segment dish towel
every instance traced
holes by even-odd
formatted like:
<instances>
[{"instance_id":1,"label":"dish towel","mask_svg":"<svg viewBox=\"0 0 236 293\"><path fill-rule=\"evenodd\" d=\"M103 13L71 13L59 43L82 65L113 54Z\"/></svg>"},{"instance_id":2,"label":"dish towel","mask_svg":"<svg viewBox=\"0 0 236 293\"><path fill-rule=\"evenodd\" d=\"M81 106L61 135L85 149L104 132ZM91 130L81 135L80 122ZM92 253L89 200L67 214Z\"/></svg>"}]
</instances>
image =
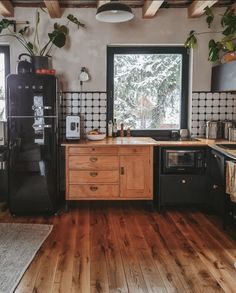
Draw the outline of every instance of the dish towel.
<instances>
[{"instance_id":1,"label":"dish towel","mask_svg":"<svg viewBox=\"0 0 236 293\"><path fill-rule=\"evenodd\" d=\"M230 198L232 202L236 203L236 162L231 161L227 161L226 164L226 193L230 195Z\"/></svg>"}]
</instances>

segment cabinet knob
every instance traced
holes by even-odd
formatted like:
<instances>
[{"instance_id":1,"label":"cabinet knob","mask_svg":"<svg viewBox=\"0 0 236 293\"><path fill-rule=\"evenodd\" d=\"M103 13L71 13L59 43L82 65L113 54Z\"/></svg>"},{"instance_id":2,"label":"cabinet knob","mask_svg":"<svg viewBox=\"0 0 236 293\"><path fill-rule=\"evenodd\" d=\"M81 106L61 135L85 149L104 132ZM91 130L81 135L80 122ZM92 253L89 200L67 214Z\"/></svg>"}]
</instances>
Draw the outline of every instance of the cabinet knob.
<instances>
[{"instance_id":1,"label":"cabinet knob","mask_svg":"<svg viewBox=\"0 0 236 293\"><path fill-rule=\"evenodd\" d=\"M214 184L213 187L213 189L217 189L218 187L218 185Z\"/></svg>"},{"instance_id":2,"label":"cabinet knob","mask_svg":"<svg viewBox=\"0 0 236 293\"><path fill-rule=\"evenodd\" d=\"M90 176L93 177L95 177L99 174L96 172L90 172Z\"/></svg>"},{"instance_id":3,"label":"cabinet knob","mask_svg":"<svg viewBox=\"0 0 236 293\"><path fill-rule=\"evenodd\" d=\"M94 192L95 191L99 188L96 186L90 186L90 190Z\"/></svg>"},{"instance_id":4,"label":"cabinet knob","mask_svg":"<svg viewBox=\"0 0 236 293\"><path fill-rule=\"evenodd\" d=\"M186 182L186 180L184 179L180 181L183 183L181 184L185 184Z\"/></svg>"},{"instance_id":5,"label":"cabinet knob","mask_svg":"<svg viewBox=\"0 0 236 293\"><path fill-rule=\"evenodd\" d=\"M98 159L95 157L91 157L90 160L92 162L96 162Z\"/></svg>"}]
</instances>

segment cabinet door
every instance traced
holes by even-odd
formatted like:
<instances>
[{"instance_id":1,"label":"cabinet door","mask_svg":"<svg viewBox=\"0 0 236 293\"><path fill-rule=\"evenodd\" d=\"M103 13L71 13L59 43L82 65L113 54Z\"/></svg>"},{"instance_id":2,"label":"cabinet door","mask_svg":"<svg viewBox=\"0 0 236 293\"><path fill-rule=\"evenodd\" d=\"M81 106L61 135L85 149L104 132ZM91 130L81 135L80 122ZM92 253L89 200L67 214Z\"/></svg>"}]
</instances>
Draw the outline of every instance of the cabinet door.
<instances>
[{"instance_id":1,"label":"cabinet door","mask_svg":"<svg viewBox=\"0 0 236 293\"><path fill-rule=\"evenodd\" d=\"M216 181L212 178L209 180L208 193L208 204L212 211L216 214L220 216L221 216L224 214L225 206L225 194L224 189L222 189Z\"/></svg>"},{"instance_id":2,"label":"cabinet door","mask_svg":"<svg viewBox=\"0 0 236 293\"><path fill-rule=\"evenodd\" d=\"M206 200L205 196L206 194L206 177L203 175L188 175L182 174L184 175L161 175L160 180L160 185L161 205L163 206L167 205L186 204L204 204Z\"/></svg>"},{"instance_id":3,"label":"cabinet door","mask_svg":"<svg viewBox=\"0 0 236 293\"><path fill-rule=\"evenodd\" d=\"M121 197L137 199L152 199L152 168L150 160L150 156L148 152L147 154L127 155L120 155L120 193Z\"/></svg>"},{"instance_id":4,"label":"cabinet door","mask_svg":"<svg viewBox=\"0 0 236 293\"><path fill-rule=\"evenodd\" d=\"M222 189L225 187L225 161L224 156L213 150L212 150L210 154L210 177L212 177L218 184Z\"/></svg>"}]
</instances>

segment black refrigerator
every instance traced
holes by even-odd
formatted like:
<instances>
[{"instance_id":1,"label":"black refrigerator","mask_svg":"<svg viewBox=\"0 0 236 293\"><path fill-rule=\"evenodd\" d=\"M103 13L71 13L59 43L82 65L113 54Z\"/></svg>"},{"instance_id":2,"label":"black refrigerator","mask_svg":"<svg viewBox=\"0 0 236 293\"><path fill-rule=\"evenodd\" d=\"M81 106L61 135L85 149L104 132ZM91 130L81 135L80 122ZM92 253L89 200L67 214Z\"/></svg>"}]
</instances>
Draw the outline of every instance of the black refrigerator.
<instances>
[{"instance_id":1,"label":"black refrigerator","mask_svg":"<svg viewBox=\"0 0 236 293\"><path fill-rule=\"evenodd\" d=\"M14 214L24 214L53 213L58 209L59 199L58 177L59 171L59 162L58 158L59 150L58 106L59 108L58 93L58 86L57 77L50 75L23 74L21 75L9 75L7 78L7 111L9 156L8 163L9 200L8 201L10 212Z\"/></svg>"}]
</instances>

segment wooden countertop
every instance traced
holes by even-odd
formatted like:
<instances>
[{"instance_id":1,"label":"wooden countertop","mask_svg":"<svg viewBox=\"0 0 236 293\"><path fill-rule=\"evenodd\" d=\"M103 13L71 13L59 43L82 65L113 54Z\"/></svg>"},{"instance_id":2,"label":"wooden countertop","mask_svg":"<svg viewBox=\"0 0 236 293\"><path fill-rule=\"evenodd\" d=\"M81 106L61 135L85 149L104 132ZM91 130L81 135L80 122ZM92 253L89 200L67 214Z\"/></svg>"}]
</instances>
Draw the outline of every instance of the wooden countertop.
<instances>
[{"instance_id":1,"label":"wooden countertop","mask_svg":"<svg viewBox=\"0 0 236 293\"><path fill-rule=\"evenodd\" d=\"M83 140L72 142L71 141L69 142L62 143L62 146L103 146L126 145L144 145L149 146L156 145L156 141L153 139L149 137L119 137L115 138L107 138L103 140L97 141Z\"/></svg>"},{"instance_id":2,"label":"wooden countertop","mask_svg":"<svg viewBox=\"0 0 236 293\"><path fill-rule=\"evenodd\" d=\"M162 147L167 146L204 146L208 146L236 160L236 150L231 150L226 148L222 148L217 145L220 144L236 144L236 142L231 142L222 139L216 140L200 138L197 138L197 140L187 141L157 141L149 137L119 137L115 138L107 138L103 140L99 141L91 141L87 140L71 141L65 142L60 145L68 147L71 146L78 146L82 147L91 146L131 146L135 145L142 146L158 146Z\"/></svg>"},{"instance_id":3,"label":"wooden countertop","mask_svg":"<svg viewBox=\"0 0 236 293\"><path fill-rule=\"evenodd\" d=\"M103 140L97 141L82 140L76 141L72 141L64 142L60 145L65 146L104 146L125 145L141 145L162 146L210 146L217 143L225 143L223 144L230 143L228 144L233 143L225 140L212 140L200 138L196 139L198 140L186 141L157 141L149 137L119 137L115 138L107 138Z\"/></svg>"}]
</instances>

